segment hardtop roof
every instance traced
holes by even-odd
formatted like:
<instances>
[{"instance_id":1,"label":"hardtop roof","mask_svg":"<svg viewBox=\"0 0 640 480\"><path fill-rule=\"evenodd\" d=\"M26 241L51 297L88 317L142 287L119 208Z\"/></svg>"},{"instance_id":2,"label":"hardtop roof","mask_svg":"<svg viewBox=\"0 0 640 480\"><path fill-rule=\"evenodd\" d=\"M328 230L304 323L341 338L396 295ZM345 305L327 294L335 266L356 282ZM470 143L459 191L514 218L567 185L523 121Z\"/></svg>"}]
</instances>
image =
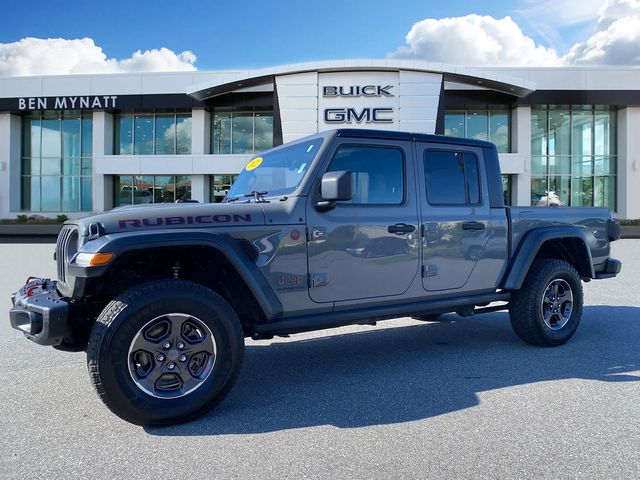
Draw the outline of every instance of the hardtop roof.
<instances>
[{"instance_id":1,"label":"hardtop roof","mask_svg":"<svg viewBox=\"0 0 640 480\"><path fill-rule=\"evenodd\" d=\"M391 140L412 141L428 142L460 145L475 146L483 148L490 147L494 147L493 143L487 141L474 139L455 137L442 135L418 133L403 132L383 130L367 129L353 129L344 128L335 130L335 135L339 137L365 138Z\"/></svg>"}]
</instances>

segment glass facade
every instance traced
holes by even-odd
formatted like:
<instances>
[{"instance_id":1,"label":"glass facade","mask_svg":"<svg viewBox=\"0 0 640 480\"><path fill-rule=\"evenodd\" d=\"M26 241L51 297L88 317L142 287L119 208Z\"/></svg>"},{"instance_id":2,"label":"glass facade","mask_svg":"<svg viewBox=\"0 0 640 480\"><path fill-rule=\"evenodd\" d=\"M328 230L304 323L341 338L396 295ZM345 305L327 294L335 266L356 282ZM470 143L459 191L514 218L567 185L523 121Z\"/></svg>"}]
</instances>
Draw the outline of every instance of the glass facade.
<instances>
[{"instance_id":1,"label":"glass facade","mask_svg":"<svg viewBox=\"0 0 640 480\"><path fill-rule=\"evenodd\" d=\"M251 111L249 112L213 112L212 117L212 134L211 139L212 143L211 150L212 154L254 154L268 149L273 146L273 113L269 111Z\"/></svg>"},{"instance_id":2,"label":"glass facade","mask_svg":"<svg viewBox=\"0 0 640 480\"><path fill-rule=\"evenodd\" d=\"M172 203L179 200L187 200L191 199L191 176L156 175L158 176L148 175L135 176L124 175L124 176L114 176L114 207L135 204L168 203Z\"/></svg>"},{"instance_id":3,"label":"glass facade","mask_svg":"<svg viewBox=\"0 0 640 480\"><path fill-rule=\"evenodd\" d=\"M554 106L537 107L532 109L531 119L532 129L532 165L531 204L537 206L606 206L615 212L616 206L616 111L607 107L574 105L570 107Z\"/></svg>"},{"instance_id":4,"label":"glass facade","mask_svg":"<svg viewBox=\"0 0 640 480\"><path fill-rule=\"evenodd\" d=\"M120 114L115 116L114 154L119 155L166 155L191 154L192 119L190 113L159 113L141 114Z\"/></svg>"},{"instance_id":5,"label":"glass facade","mask_svg":"<svg viewBox=\"0 0 640 480\"><path fill-rule=\"evenodd\" d=\"M44 111L43 113L23 117L22 123L21 176L21 209L25 211L44 212L75 212L92 210L92 114L78 111L61 111L52 112Z\"/></svg>"},{"instance_id":6,"label":"glass facade","mask_svg":"<svg viewBox=\"0 0 640 480\"><path fill-rule=\"evenodd\" d=\"M237 173L233 175L211 175L210 201L214 203L218 203L222 202L231 187L238 176Z\"/></svg>"},{"instance_id":7,"label":"glass facade","mask_svg":"<svg viewBox=\"0 0 640 480\"><path fill-rule=\"evenodd\" d=\"M510 152L510 110L506 105L504 108L498 109L470 110L450 110L445 112L445 135L466 138L471 138L481 140L488 140L495 143L499 153L506 153Z\"/></svg>"}]
</instances>

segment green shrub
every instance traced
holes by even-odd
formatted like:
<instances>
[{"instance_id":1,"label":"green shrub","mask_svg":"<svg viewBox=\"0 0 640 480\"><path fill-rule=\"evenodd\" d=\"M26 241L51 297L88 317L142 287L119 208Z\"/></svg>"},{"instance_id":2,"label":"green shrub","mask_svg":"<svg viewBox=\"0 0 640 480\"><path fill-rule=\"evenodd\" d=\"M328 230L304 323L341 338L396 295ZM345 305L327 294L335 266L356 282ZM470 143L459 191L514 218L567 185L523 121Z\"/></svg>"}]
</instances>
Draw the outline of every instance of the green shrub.
<instances>
[{"instance_id":1,"label":"green shrub","mask_svg":"<svg viewBox=\"0 0 640 480\"><path fill-rule=\"evenodd\" d=\"M67 221L68 220L68 216L64 214L62 214L56 216L56 221L59 223L63 223Z\"/></svg>"},{"instance_id":2,"label":"green shrub","mask_svg":"<svg viewBox=\"0 0 640 480\"><path fill-rule=\"evenodd\" d=\"M24 214L21 214L17 216L17 222L20 223L27 223L28 219L28 216Z\"/></svg>"}]
</instances>

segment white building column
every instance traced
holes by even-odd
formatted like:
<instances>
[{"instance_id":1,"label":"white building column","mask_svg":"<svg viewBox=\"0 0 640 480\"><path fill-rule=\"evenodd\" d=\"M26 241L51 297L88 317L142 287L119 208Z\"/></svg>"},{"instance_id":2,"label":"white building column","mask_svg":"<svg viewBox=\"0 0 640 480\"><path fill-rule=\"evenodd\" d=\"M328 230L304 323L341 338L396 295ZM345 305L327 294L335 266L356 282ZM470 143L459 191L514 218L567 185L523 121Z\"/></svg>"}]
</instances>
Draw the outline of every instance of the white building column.
<instances>
[{"instance_id":1,"label":"white building column","mask_svg":"<svg viewBox=\"0 0 640 480\"><path fill-rule=\"evenodd\" d=\"M20 212L21 178L21 154L20 150L21 146L21 120L20 116L7 113L1 113L0 118L0 149L0 218L13 218Z\"/></svg>"},{"instance_id":2,"label":"white building column","mask_svg":"<svg viewBox=\"0 0 640 480\"><path fill-rule=\"evenodd\" d=\"M192 155L205 155L210 154L211 138L211 112L201 108L192 109ZM191 198L201 203L209 203L209 192L210 176L206 174L191 175Z\"/></svg>"},{"instance_id":3,"label":"white building column","mask_svg":"<svg viewBox=\"0 0 640 480\"><path fill-rule=\"evenodd\" d=\"M640 107L629 107L618 110L617 167L617 212L620 219L640 219L640 135Z\"/></svg>"},{"instance_id":4,"label":"white building column","mask_svg":"<svg viewBox=\"0 0 640 480\"><path fill-rule=\"evenodd\" d=\"M210 154L211 136L211 113L203 108L192 109L192 154L195 155Z\"/></svg>"},{"instance_id":5,"label":"white building column","mask_svg":"<svg viewBox=\"0 0 640 480\"><path fill-rule=\"evenodd\" d=\"M191 176L191 198L201 203L206 203L210 202L210 195L209 191L210 175L195 175L195 174Z\"/></svg>"},{"instance_id":6,"label":"white building column","mask_svg":"<svg viewBox=\"0 0 640 480\"><path fill-rule=\"evenodd\" d=\"M93 174L92 178L93 188L92 200L93 204L92 208L94 212L102 211L113 208L113 186L112 177L96 173L96 156L113 155L114 131L114 123L112 114L101 111L95 111L92 116L93 124L92 140L93 140L92 150L93 158Z\"/></svg>"},{"instance_id":7,"label":"white building column","mask_svg":"<svg viewBox=\"0 0 640 480\"><path fill-rule=\"evenodd\" d=\"M513 184L512 201L514 205L525 206L529 206L531 202L531 106L517 106L512 112L511 121L512 125L511 132L512 152L521 155L524 159L524 172L517 175Z\"/></svg>"}]
</instances>

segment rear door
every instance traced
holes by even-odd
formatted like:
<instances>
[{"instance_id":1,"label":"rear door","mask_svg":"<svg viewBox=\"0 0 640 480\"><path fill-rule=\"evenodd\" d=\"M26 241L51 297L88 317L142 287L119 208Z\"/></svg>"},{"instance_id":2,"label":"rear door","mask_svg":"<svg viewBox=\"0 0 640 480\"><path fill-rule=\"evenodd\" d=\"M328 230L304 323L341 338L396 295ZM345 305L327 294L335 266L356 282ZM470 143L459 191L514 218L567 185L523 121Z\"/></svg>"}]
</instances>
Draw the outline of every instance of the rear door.
<instances>
[{"instance_id":1,"label":"rear door","mask_svg":"<svg viewBox=\"0 0 640 480\"><path fill-rule=\"evenodd\" d=\"M420 187L422 242L422 263L423 287L429 291L452 290L465 290L465 285L477 263L483 256L491 229L491 213L482 164L482 150L475 147L421 143L416 143L419 168Z\"/></svg>"},{"instance_id":2,"label":"rear door","mask_svg":"<svg viewBox=\"0 0 640 480\"><path fill-rule=\"evenodd\" d=\"M318 178L328 171L351 171L353 180L353 198L349 201L338 202L334 209L321 213L313 206L319 198L319 183L307 202L308 242L308 262L310 277L310 298L317 302L329 302L400 295L409 289L419 270L418 211L414 167L411 142L368 139L351 139L338 137Z\"/></svg>"}]
</instances>

